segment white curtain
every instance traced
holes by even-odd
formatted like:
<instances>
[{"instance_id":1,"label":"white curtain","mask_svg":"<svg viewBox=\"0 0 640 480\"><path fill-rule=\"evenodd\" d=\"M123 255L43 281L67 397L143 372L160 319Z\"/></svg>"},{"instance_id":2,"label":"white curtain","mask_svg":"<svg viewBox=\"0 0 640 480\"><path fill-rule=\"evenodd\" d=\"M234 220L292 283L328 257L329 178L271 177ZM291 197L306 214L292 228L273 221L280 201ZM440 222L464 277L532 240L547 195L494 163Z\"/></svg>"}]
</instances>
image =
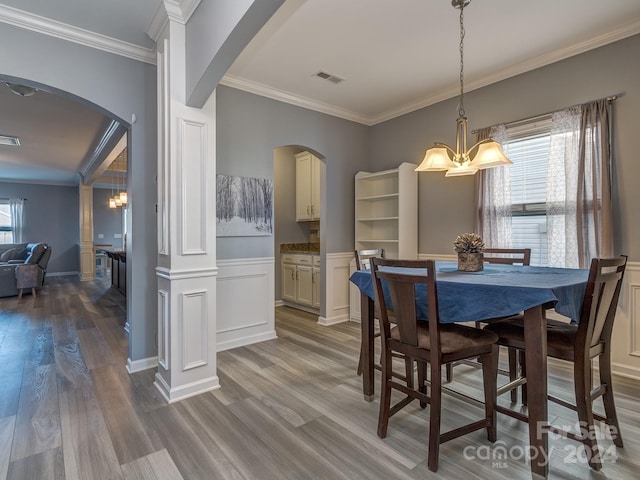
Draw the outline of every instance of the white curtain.
<instances>
[{"instance_id":1,"label":"white curtain","mask_svg":"<svg viewBox=\"0 0 640 480\"><path fill-rule=\"evenodd\" d=\"M581 264L578 251L577 208L579 168L579 140L581 107L577 106L553 113L552 118L549 160L547 172L547 206L548 266L578 268Z\"/></svg>"},{"instance_id":2,"label":"white curtain","mask_svg":"<svg viewBox=\"0 0 640 480\"><path fill-rule=\"evenodd\" d=\"M23 215L24 200L17 198L11 198L9 201L11 216L13 235L13 243L22 243L23 239L23 235L24 213Z\"/></svg>"},{"instance_id":3,"label":"white curtain","mask_svg":"<svg viewBox=\"0 0 640 480\"><path fill-rule=\"evenodd\" d=\"M509 168L491 168L480 171L478 175L478 204L479 208L476 229L487 247L496 248L511 248L512 225L511 177ZM509 156L506 129L505 125L499 125L478 132L478 140L490 137L501 144L507 157Z\"/></svg>"}]
</instances>

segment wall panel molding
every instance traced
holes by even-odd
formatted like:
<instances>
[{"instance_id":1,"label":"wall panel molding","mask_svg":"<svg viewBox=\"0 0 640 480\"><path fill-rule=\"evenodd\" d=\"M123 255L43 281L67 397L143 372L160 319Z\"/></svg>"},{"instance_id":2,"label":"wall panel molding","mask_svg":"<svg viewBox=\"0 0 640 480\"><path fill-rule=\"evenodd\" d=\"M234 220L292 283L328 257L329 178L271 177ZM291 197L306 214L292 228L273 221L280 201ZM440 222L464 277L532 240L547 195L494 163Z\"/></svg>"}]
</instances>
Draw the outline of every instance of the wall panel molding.
<instances>
[{"instance_id":1,"label":"wall panel molding","mask_svg":"<svg viewBox=\"0 0 640 480\"><path fill-rule=\"evenodd\" d=\"M207 227L206 208L208 195L206 186L207 178L207 124L202 122L181 118L179 130L179 169L181 216L179 230L180 246L182 255L201 255L207 253Z\"/></svg>"},{"instance_id":2,"label":"wall panel molding","mask_svg":"<svg viewBox=\"0 0 640 480\"><path fill-rule=\"evenodd\" d=\"M186 291L181 294L181 316L180 320L182 324L182 367L183 371L206 365L208 362L208 309L207 305L208 301L207 297L208 293L206 290L195 290L191 291Z\"/></svg>"}]
</instances>

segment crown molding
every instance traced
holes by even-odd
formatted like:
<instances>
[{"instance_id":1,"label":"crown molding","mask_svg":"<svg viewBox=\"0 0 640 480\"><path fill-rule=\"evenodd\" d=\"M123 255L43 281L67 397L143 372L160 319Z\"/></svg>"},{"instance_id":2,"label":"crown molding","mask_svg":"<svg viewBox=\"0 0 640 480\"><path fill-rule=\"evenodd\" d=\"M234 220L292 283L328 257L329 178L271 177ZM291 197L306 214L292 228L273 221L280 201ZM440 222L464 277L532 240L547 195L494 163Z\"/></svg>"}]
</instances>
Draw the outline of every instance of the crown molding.
<instances>
[{"instance_id":1,"label":"crown molding","mask_svg":"<svg viewBox=\"0 0 640 480\"><path fill-rule=\"evenodd\" d=\"M169 19L184 24L186 24L200 3L201 0L164 0L164 5Z\"/></svg>"},{"instance_id":2,"label":"crown molding","mask_svg":"<svg viewBox=\"0 0 640 480\"><path fill-rule=\"evenodd\" d=\"M154 65L156 64L156 56L153 50L149 49L93 32L33 14L7 6L3 5L0 8L0 22L79 44Z\"/></svg>"},{"instance_id":3,"label":"crown molding","mask_svg":"<svg viewBox=\"0 0 640 480\"><path fill-rule=\"evenodd\" d=\"M202 0L163 0L158 6L150 23L145 31L149 37L157 43L169 20L171 20L182 24L186 24L193 14Z\"/></svg>"},{"instance_id":4,"label":"crown molding","mask_svg":"<svg viewBox=\"0 0 640 480\"><path fill-rule=\"evenodd\" d=\"M384 122L457 96L459 92L458 86L440 91L411 103L395 108L374 116L369 116L344 109L276 89L266 85L229 75L225 75L220 83L238 89L284 102L366 125L371 126ZM500 71L465 84L467 92L472 91L515 76L594 49L640 33L640 21L635 21L617 29L565 48L553 51L516 64Z\"/></svg>"},{"instance_id":5,"label":"crown molding","mask_svg":"<svg viewBox=\"0 0 640 480\"><path fill-rule=\"evenodd\" d=\"M256 82L254 82L227 74L221 79L220 84L290 104L340 118L369 126L373 125L372 124L369 117L328 104L299 96Z\"/></svg>"},{"instance_id":6,"label":"crown molding","mask_svg":"<svg viewBox=\"0 0 640 480\"><path fill-rule=\"evenodd\" d=\"M466 92L471 91L533 70L606 45L640 33L640 19L614 30L606 33L561 49L546 53L525 61L521 62L495 73L465 84ZM423 98L416 102L390 110L370 119L372 125L377 124L426 107L447 99L454 97L458 94L459 88L455 87Z\"/></svg>"}]
</instances>

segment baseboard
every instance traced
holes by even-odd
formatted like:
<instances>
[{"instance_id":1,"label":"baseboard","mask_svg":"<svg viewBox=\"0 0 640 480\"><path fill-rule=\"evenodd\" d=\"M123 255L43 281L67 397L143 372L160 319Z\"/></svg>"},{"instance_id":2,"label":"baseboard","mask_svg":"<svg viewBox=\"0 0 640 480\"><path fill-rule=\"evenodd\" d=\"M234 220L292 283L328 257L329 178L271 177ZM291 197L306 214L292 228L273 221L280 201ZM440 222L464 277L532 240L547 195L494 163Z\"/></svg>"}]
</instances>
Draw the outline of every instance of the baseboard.
<instances>
[{"instance_id":1,"label":"baseboard","mask_svg":"<svg viewBox=\"0 0 640 480\"><path fill-rule=\"evenodd\" d=\"M623 364L612 362L611 369L612 367L612 374L617 375L631 379L640 380L640 368L632 367Z\"/></svg>"},{"instance_id":2,"label":"baseboard","mask_svg":"<svg viewBox=\"0 0 640 480\"><path fill-rule=\"evenodd\" d=\"M282 300L278 300L274 302L274 308L280 307L285 305L285 304Z\"/></svg>"},{"instance_id":3,"label":"baseboard","mask_svg":"<svg viewBox=\"0 0 640 480\"><path fill-rule=\"evenodd\" d=\"M223 342L217 343L217 352L219 352L235 348L249 345L261 342L270 340L277 339L277 335L275 330L259 334L258 335L248 336Z\"/></svg>"},{"instance_id":4,"label":"baseboard","mask_svg":"<svg viewBox=\"0 0 640 480\"><path fill-rule=\"evenodd\" d=\"M135 360L127 359L127 364L126 366L127 370L130 374L146 370L157 367L158 363L158 356L153 356L155 357L151 357L139 360Z\"/></svg>"},{"instance_id":5,"label":"baseboard","mask_svg":"<svg viewBox=\"0 0 640 480\"><path fill-rule=\"evenodd\" d=\"M215 390L220 388L219 377L217 376L212 377L187 384L180 387L171 389L167 383L164 380L161 375L156 374L154 384L156 388L165 400L170 404L210 391Z\"/></svg>"},{"instance_id":6,"label":"baseboard","mask_svg":"<svg viewBox=\"0 0 640 480\"><path fill-rule=\"evenodd\" d=\"M327 318L320 316L318 318L318 322L317 322L319 325L328 326L334 325L347 322L349 321L349 316L347 315L340 315L342 316L330 317L332 318Z\"/></svg>"},{"instance_id":7,"label":"baseboard","mask_svg":"<svg viewBox=\"0 0 640 480\"><path fill-rule=\"evenodd\" d=\"M52 277L71 276L80 276L80 272L78 271L71 271L69 272L48 272L46 273L46 277Z\"/></svg>"}]
</instances>

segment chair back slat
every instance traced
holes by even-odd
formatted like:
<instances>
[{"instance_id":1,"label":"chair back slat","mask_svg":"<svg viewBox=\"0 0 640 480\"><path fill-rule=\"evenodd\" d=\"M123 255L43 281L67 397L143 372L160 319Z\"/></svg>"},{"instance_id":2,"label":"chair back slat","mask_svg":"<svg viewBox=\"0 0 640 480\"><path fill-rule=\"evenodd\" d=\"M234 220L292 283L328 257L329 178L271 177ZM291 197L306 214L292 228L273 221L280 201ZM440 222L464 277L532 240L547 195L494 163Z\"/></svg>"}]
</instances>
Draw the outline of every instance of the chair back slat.
<instances>
[{"instance_id":1,"label":"chair back slat","mask_svg":"<svg viewBox=\"0 0 640 480\"><path fill-rule=\"evenodd\" d=\"M520 264L524 266L530 266L531 248L486 248L483 251L484 257L484 261L488 263L501 264Z\"/></svg>"},{"instance_id":2,"label":"chair back slat","mask_svg":"<svg viewBox=\"0 0 640 480\"><path fill-rule=\"evenodd\" d=\"M385 258L384 247L379 249L365 249L355 250L355 254L356 266L357 270L368 270L371 268L370 261L371 258Z\"/></svg>"},{"instance_id":3,"label":"chair back slat","mask_svg":"<svg viewBox=\"0 0 640 480\"><path fill-rule=\"evenodd\" d=\"M583 302L580 320L578 327L577 343L576 347L584 346L583 355L590 348L600 344L609 344L625 270L628 257L622 256L618 258L599 259L595 257L591 263L589 276Z\"/></svg>"},{"instance_id":4,"label":"chair back slat","mask_svg":"<svg viewBox=\"0 0 640 480\"><path fill-rule=\"evenodd\" d=\"M429 315L429 335L432 349L439 350L440 343L437 308L437 295L435 285L435 265L433 261L407 260L395 260L375 258L372 261L376 300L380 305L380 310L386 312L381 315L382 322L388 322L388 311L392 309L398 329L401 342L414 347L418 346L416 302L428 299ZM399 273L384 269L396 267L421 269L420 273L413 274L407 273ZM427 295L425 299L416 299L416 286L421 284L426 285ZM387 326L383 326L383 330L387 333Z\"/></svg>"}]
</instances>

